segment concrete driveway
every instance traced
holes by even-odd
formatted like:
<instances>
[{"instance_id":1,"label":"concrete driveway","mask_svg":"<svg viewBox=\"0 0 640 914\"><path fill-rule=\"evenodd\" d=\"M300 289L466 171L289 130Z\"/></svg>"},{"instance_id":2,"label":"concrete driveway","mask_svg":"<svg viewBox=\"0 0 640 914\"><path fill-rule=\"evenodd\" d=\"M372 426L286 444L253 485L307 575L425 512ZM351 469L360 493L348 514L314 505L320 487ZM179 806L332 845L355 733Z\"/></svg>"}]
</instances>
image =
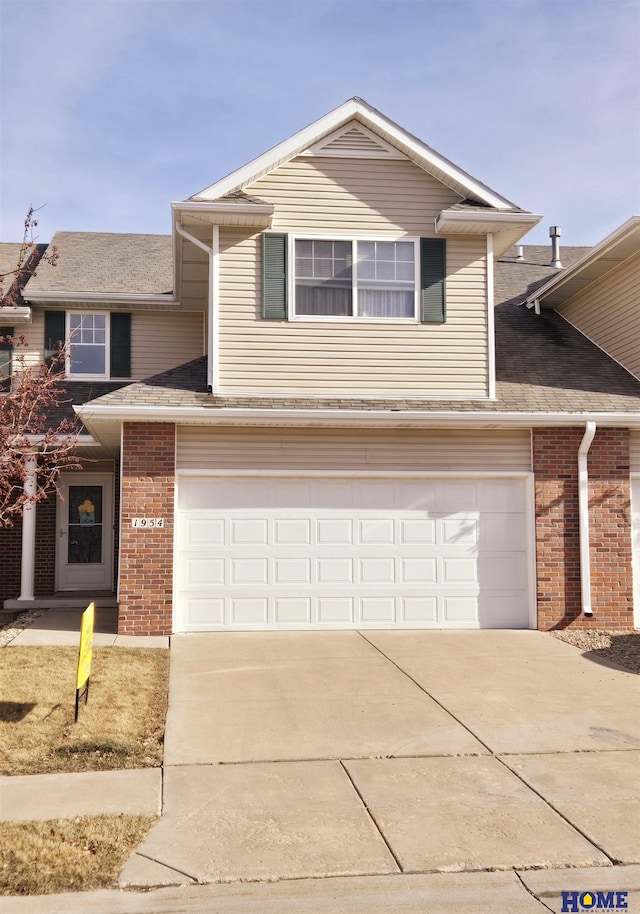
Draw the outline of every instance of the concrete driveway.
<instances>
[{"instance_id":1,"label":"concrete driveway","mask_svg":"<svg viewBox=\"0 0 640 914\"><path fill-rule=\"evenodd\" d=\"M640 862L639 770L640 752L639 677L586 659L574 648L540 632L378 632L184 634L172 638L170 696L165 755L163 817L123 868L121 886L142 886L354 876L384 876L505 870L523 871L583 867L608 868L607 883L617 880L611 867ZM568 889L588 890L577 876ZM536 891L545 889L538 872Z\"/></svg>"}]
</instances>

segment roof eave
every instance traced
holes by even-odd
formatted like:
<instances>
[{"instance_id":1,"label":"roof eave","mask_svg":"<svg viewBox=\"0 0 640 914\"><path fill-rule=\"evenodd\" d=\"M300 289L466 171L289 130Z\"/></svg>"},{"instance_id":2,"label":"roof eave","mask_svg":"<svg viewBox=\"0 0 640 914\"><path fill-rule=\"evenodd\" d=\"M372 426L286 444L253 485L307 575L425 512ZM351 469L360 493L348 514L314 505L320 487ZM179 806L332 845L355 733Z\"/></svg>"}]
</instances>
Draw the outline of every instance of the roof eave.
<instances>
[{"instance_id":1,"label":"roof eave","mask_svg":"<svg viewBox=\"0 0 640 914\"><path fill-rule=\"evenodd\" d=\"M481 213L477 212L467 213L456 210L443 210L435 220L436 232L443 235L456 234L492 234L494 238L494 259L499 257L543 219L542 215L520 212L511 213L499 212Z\"/></svg>"}]
</instances>

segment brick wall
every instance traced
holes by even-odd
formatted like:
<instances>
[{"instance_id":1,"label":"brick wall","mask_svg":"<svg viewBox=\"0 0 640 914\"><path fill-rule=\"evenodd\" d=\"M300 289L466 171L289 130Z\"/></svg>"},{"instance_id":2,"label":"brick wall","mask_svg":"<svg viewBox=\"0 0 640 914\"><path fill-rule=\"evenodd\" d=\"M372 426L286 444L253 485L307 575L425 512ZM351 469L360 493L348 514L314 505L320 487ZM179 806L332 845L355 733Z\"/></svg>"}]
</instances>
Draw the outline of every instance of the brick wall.
<instances>
[{"instance_id":1,"label":"brick wall","mask_svg":"<svg viewBox=\"0 0 640 914\"><path fill-rule=\"evenodd\" d=\"M168 423L125 423L123 428L121 509L120 586L119 633L124 634L170 634L172 625L172 583L174 519L175 427ZM165 518L165 528L150 530L138 529L131 527L131 519L137 516L160 517Z\"/></svg>"},{"instance_id":2,"label":"brick wall","mask_svg":"<svg viewBox=\"0 0 640 914\"><path fill-rule=\"evenodd\" d=\"M56 541L56 495L54 491L42 502L36 506L36 538L34 588L34 596L49 596L55 592L55 563Z\"/></svg>"},{"instance_id":3,"label":"brick wall","mask_svg":"<svg viewBox=\"0 0 640 914\"><path fill-rule=\"evenodd\" d=\"M21 549L22 523L19 517L12 527L0 528L0 610L5 599L16 599L20 595L21 577Z\"/></svg>"},{"instance_id":4,"label":"brick wall","mask_svg":"<svg viewBox=\"0 0 640 914\"><path fill-rule=\"evenodd\" d=\"M597 431L588 456L591 575L593 617L589 620L581 614L577 455L584 428L533 429L533 465L535 476L538 626L542 631L570 626L595 629L629 629L633 627L633 599L629 459L629 432L625 429L601 429Z\"/></svg>"}]
</instances>

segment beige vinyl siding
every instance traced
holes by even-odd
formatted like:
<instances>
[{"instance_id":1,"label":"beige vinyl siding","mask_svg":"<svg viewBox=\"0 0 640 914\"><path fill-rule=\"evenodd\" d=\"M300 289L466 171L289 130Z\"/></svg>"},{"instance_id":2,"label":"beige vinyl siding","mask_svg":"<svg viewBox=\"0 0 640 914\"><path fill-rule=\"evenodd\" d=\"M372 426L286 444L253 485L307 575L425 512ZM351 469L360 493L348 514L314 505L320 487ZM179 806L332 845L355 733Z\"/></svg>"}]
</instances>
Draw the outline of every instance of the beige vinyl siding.
<instances>
[{"instance_id":1,"label":"beige vinyl siding","mask_svg":"<svg viewBox=\"0 0 640 914\"><path fill-rule=\"evenodd\" d=\"M630 435L630 472L640 474L640 431L631 430Z\"/></svg>"},{"instance_id":2,"label":"beige vinyl siding","mask_svg":"<svg viewBox=\"0 0 640 914\"><path fill-rule=\"evenodd\" d=\"M637 254L577 294L558 310L572 324L636 376L640 378L640 254Z\"/></svg>"},{"instance_id":3,"label":"beige vinyl siding","mask_svg":"<svg viewBox=\"0 0 640 914\"><path fill-rule=\"evenodd\" d=\"M133 311L131 323L131 358L132 380L138 380L167 370L204 355L204 317L202 313L176 312ZM29 343L26 353L27 364L34 366L40 364L44 357L44 310L62 310L33 308L32 322L23 332ZM74 306L70 310L79 310Z\"/></svg>"},{"instance_id":4,"label":"beige vinyl siding","mask_svg":"<svg viewBox=\"0 0 640 914\"><path fill-rule=\"evenodd\" d=\"M443 324L356 319L278 322L261 318L261 235L249 229L220 228L220 382L223 393L322 396L365 396L483 397L487 396L486 238L477 236L447 238L447 322ZM407 160L382 160L301 156L245 189L251 196L276 206L271 231L349 237L421 237L433 235L434 219L442 209L461 198Z\"/></svg>"},{"instance_id":5,"label":"beige vinyl siding","mask_svg":"<svg viewBox=\"0 0 640 914\"><path fill-rule=\"evenodd\" d=\"M260 287L261 248L259 235L248 237L232 230L221 230L220 285L220 379L223 392L243 394L366 396L483 397L487 395L486 247L485 237L450 238L447 242L447 319L445 324L422 324L412 321L376 321L361 319L310 321L274 321L261 318Z\"/></svg>"},{"instance_id":6,"label":"beige vinyl siding","mask_svg":"<svg viewBox=\"0 0 640 914\"><path fill-rule=\"evenodd\" d=\"M528 430L502 431L423 430L282 429L178 426L177 465L179 469L213 470L218 469L307 470L444 471L531 471L530 434Z\"/></svg>"},{"instance_id":7,"label":"beige vinyl siding","mask_svg":"<svg viewBox=\"0 0 640 914\"><path fill-rule=\"evenodd\" d=\"M276 206L271 231L297 232L320 231L364 234L371 232L395 235L402 233L416 235L433 233L434 220L444 208L460 201L460 196L439 182L407 159L389 160L300 156L244 189L248 195Z\"/></svg>"},{"instance_id":8,"label":"beige vinyl siding","mask_svg":"<svg viewBox=\"0 0 640 914\"><path fill-rule=\"evenodd\" d=\"M133 312L132 316L131 333L131 360L132 378L141 379L180 365L204 355L204 314L191 312L159 314Z\"/></svg>"}]
</instances>

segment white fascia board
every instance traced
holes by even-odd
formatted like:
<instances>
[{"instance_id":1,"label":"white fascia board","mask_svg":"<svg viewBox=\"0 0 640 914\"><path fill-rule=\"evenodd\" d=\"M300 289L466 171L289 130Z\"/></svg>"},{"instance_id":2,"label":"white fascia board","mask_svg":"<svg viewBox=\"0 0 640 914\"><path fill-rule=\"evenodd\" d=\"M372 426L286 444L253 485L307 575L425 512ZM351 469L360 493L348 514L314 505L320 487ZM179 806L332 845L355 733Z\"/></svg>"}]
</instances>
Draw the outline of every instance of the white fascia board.
<instances>
[{"instance_id":1,"label":"white fascia board","mask_svg":"<svg viewBox=\"0 0 640 914\"><path fill-rule=\"evenodd\" d=\"M485 213L476 211L466 212L459 210L448 210L444 209L436 219L436 231L445 231L450 227L454 232L457 225L463 226L467 224L479 223L487 225L486 232L499 231L503 226L516 225L522 225L528 231L540 222L542 215L518 212Z\"/></svg>"},{"instance_id":2,"label":"white fascia board","mask_svg":"<svg viewBox=\"0 0 640 914\"><path fill-rule=\"evenodd\" d=\"M93 406L89 403L82 406L73 406L74 410L91 431L103 420L157 422L168 421L188 425L256 425L260 426L287 425L311 426L416 427L484 427L488 428L519 427L580 426L590 419L607 428L619 426L640 429L640 413L627 413L577 412L572 413L530 412L513 412L480 410L476 412L407 410L310 409L185 407L144 407L113 405Z\"/></svg>"},{"instance_id":3,"label":"white fascia board","mask_svg":"<svg viewBox=\"0 0 640 914\"><path fill-rule=\"evenodd\" d=\"M179 304L178 300L171 295L163 293L133 293L111 292L82 292L60 291L39 291L26 294L27 300L37 303L84 302L107 303L152 303Z\"/></svg>"},{"instance_id":4,"label":"white fascia board","mask_svg":"<svg viewBox=\"0 0 640 914\"><path fill-rule=\"evenodd\" d=\"M536 301L542 300L546 294L560 287L577 274L586 266L602 257L609 249L617 244L627 236L637 230L640 225L640 216L634 215L600 242L538 289L524 303L529 308L533 307Z\"/></svg>"},{"instance_id":5,"label":"white fascia board","mask_svg":"<svg viewBox=\"0 0 640 914\"><path fill-rule=\"evenodd\" d=\"M65 442L70 440L74 442L77 447L88 447L99 446L99 442L91 435L82 434L78 435L72 433L56 436L55 441ZM42 444L45 440L46 436L42 433L37 435L26 435L25 437L32 445L36 446Z\"/></svg>"},{"instance_id":6,"label":"white fascia board","mask_svg":"<svg viewBox=\"0 0 640 914\"><path fill-rule=\"evenodd\" d=\"M515 205L478 181L376 110L359 98L352 98L294 135L213 184L192 196L191 201L208 201L214 200L255 181L316 143L324 137L355 117L363 123L383 132L390 139L410 151L414 161L430 173L434 169L449 180L443 182L455 187L461 194L468 194L500 210L513 210Z\"/></svg>"},{"instance_id":7,"label":"white fascia board","mask_svg":"<svg viewBox=\"0 0 640 914\"><path fill-rule=\"evenodd\" d=\"M233 203L201 202L185 201L172 203L175 212L199 213L250 214L263 215L268 216L273 215L275 208L272 204Z\"/></svg>"},{"instance_id":8,"label":"white fascia board","mask_svg":"<svg viewBox=\"0 0 640 914\"><path fill-rule=\"evenodd\" d=\"M27 306L0 306L0 321L8 320L12 323L30 323L32 319L31 307Z\"/></svg>"}]
</instances>

